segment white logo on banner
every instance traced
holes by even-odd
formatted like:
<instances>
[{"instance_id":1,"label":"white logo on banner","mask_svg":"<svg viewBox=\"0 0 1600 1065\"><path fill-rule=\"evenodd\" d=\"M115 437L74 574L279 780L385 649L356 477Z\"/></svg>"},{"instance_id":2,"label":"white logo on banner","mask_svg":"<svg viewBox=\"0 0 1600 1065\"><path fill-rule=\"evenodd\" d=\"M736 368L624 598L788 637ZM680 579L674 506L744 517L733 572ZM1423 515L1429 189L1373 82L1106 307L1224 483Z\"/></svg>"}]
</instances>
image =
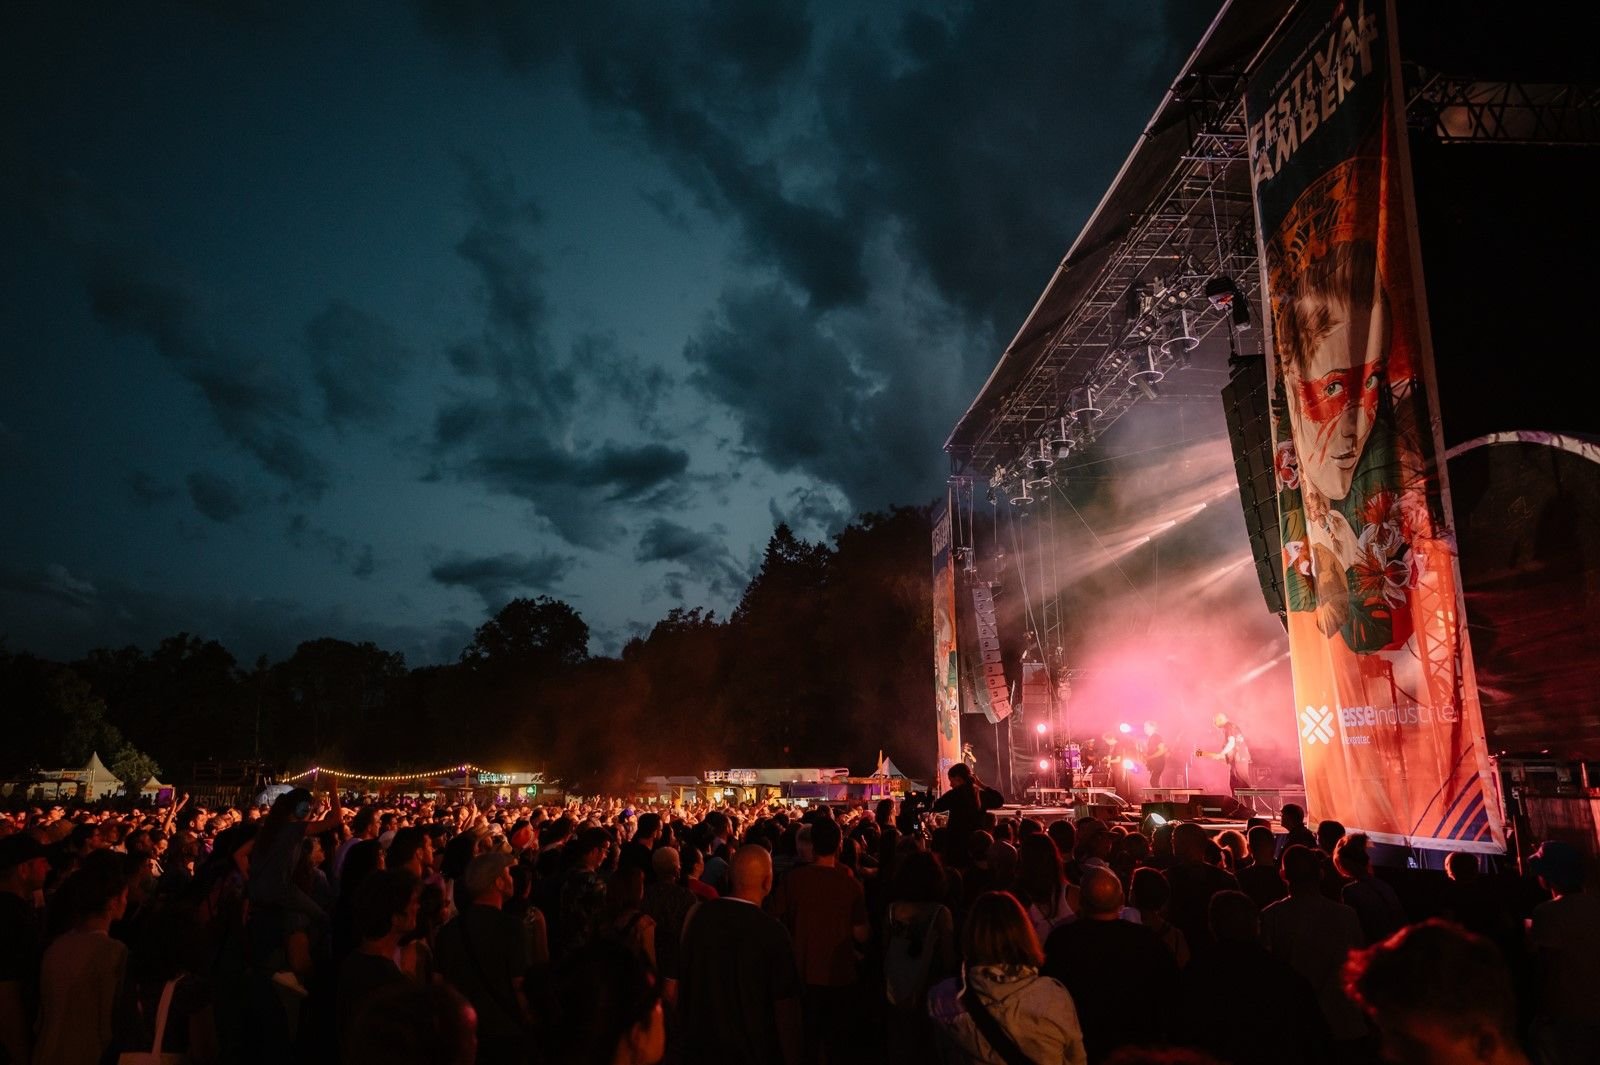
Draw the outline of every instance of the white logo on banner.
<instances>
[{"instance_id":1,"label":"white logo on banner","mask_svg":"<svg viewBox=\"0 0 1600 1065\"><path fill-rule=\"evenodd\" d=\"M1334 734L1334 715L1328 707L1308 707L1301 714L1301 734L1307 745L1313 745L1319 742L1330 745Z\"/></svg>"}]
</instances>

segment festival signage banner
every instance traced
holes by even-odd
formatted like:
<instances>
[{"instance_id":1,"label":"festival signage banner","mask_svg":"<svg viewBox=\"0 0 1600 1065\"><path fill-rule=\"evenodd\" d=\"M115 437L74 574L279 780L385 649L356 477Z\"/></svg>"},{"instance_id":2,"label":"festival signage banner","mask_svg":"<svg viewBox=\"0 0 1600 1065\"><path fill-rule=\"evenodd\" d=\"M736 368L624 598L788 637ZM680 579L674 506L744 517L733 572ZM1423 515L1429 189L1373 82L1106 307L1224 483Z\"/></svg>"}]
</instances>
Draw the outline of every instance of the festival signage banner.
<instances>
[{"instance_id":1,"label":"festival signage banner","mask_svg":"<svg viewBox=\"0 0 1600 1065\"><path fill-rule=\"evenodd\" d=\"M1309 811L1313 818L1335 818L1381 842L1485 852L1504 850L1504 827L1489 761L1467 633L1453 530L1410 182L1393 13L1383 0L1306 1L1261 65L1246 94L1249 153L1270 330L1268 356L1290 655Z\"/></svg>"},{"instance_id":2,"label":"festival signage banner","mask_svg":"<svg viewBox=\"0 0 1600 1065\"><path fill-rule=\"evenodd\" d=\"M947 505L936 518L933 528L933 584L934 680L937 738L935 791L945 787L947 770L960 759L959 696L954 558L952 550L950 509Z\"/></svg>"}]
</instances>

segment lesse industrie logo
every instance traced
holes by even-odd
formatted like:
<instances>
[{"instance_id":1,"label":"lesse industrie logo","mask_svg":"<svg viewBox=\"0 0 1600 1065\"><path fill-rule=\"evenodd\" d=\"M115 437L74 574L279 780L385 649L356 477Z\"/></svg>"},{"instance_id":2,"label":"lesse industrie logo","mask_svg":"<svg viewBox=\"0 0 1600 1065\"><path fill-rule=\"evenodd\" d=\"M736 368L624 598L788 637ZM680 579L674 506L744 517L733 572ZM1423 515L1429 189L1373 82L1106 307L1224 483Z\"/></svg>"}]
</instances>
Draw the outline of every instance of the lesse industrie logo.
<instances>
[{"instance_id":1,"label":"lesse industrie logo","mask_svg":"<svg viewBox=\"0 0 1600 1065\"><path fill-rule=\"evenodd\" d=\"M1334 713L1327 707L1308 707L1300 715L1302 737L1307 745L1314 745L1318 743L1331 744L1335 732Z\"/></svg>"}]
</instances>

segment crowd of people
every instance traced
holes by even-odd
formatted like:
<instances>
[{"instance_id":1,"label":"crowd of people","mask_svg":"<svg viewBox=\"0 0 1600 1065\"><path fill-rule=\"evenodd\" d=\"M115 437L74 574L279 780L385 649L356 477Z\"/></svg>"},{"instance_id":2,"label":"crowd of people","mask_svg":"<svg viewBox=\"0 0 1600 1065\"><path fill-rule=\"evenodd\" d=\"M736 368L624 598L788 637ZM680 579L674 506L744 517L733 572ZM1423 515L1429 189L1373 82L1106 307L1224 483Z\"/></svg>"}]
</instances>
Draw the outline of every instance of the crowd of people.
<instances>
[{"instance_id":1,"label":"crowd of people","mask_svg":"<svg viewBox=\"0 0 1600 1065\"><path fill-rule=\"evenodd\" d=\"M184 800L163 809L27 807L0 814L0 1063L205 1062L488 1063L840 1065L857 1061L1140 1065L1405 1062L1563 1065L1600 1060L1600 897L1584 891L1584 859L1572 846L1546 841L1523 874L1482 872L1478 857L1453 855L1444 889L1424 908L1374 871L1368 839L1325 820L1312 832L1299 809L1218 835L1199 823L1109 824L1091 817L1046 822L1004 812L967 766L958 764L933 811L908 803L781 805L454 802L288 791L268 806L210 810Z\"/></svg>"}]
</instances>

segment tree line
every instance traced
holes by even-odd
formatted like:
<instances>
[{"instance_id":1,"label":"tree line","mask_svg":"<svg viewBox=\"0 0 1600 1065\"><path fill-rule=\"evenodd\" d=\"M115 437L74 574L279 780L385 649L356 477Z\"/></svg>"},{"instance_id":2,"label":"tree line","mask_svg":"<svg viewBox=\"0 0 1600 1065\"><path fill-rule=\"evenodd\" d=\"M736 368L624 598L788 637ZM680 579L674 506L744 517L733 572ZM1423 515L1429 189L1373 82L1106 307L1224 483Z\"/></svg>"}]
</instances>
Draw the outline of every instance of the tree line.
<instances>
[{"instance_id":1,"label":"tree line","mask_svg":"<svg viewBox=\"0 0 1600 1065\"><path fill-rule=\"evenodd\" d=\"M806 542L780 523L768 542L762 562L729 618L701 608L675 608L613 658L591 654L589 626L569 604L548 596L513 599L480 626L456 663L415 667L373 643L324 638L307 640L283 661L242 664L220 642L184 632L153 648L97 649L68 664L0 648L0 697L7 733L0 766L10 772L82 763L96 750L119 778L138 783L154 774L181 784L199 763L254 759L291 771L319 763L378 773L428 769L460 761L506 770L539 770L585 789L623 788L644 776L731 767L844 766L869 773L880 748L911 774L926 774L933 760L929 551L931 509L897 507L860 517L827 542Z\"/></svg>"}]
</instances>

